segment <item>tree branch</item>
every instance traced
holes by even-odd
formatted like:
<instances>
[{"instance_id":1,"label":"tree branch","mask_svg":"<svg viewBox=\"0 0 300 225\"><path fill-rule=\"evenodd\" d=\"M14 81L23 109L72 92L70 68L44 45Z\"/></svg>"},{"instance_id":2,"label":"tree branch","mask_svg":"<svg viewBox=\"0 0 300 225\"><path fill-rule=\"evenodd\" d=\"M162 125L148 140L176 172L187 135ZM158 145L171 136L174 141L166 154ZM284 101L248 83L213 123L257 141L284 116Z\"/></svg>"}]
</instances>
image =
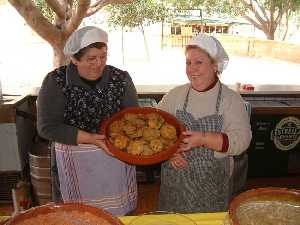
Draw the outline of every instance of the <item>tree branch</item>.
<instances>
[{"instance_id":1,"label":"tree branch","mask_svg":"<svg viewBox=\"0 0 300 225\"><path fill-rule=\"evenodd\" d=\"M289 15L287 12L285 19L286 19L285 22L285 31L282 38L282 41L284 41L287 35L289 26Z\"/></svg>"},{"instance_id":2,"label":"tree branch","mask_svg":"<svg viewBox=\"0 0 300 225\"><path fill-rule=\"evenodd\" d=\"M86 14L85 17L88 17L94 14L102 8L107 5L110 4L110 0L101 0L103 1L98 1L92 5L91 5Z\"/></svg>"},{"instance_id":3,"label":"tree branch","mask_svg":"<svg viewBox=\"0 0 300 225\"><path fill-rule=\"evenodd\" d=\"M243 0L242 2L246 7L249 10L253 13L255 17L258 21L260 24L258 28L262 30L264 30L268 29L268 21L264 20L259 14L255 8L255 6L253 4L252 0L248 4L246 0ZM256 23L254 24L258 24L258 23L248 16L246 15L243 16L250 22L252 21ZM259 28L260 27L262 28Z\"/></svg>"},{"instance_id":4,"label":"tree branch","mask_svg":"<svg viewBox=\"0 0 300 225\"><path fill-rule=\"evenodd\" d=\"M278 24L281 20L283 15L283 11L281 11L283 10L279 11L277 17L275 18L274 23Z\"/></svg>"},{"instance_id":5,"label":"tree branch","mask_svg":"<svg viewBox=\"0 0 300 225\"><path fill-rule=\"evenodd\" d=\"M263 14L266 20L268 20L268 16L266 12L264 7L262 7L260 3L256 0L253 0L257 3L256 4L259 8Z\"/></svg>"},{"instance_id":6,"label":"tree branch","mask_svg":"<svg viewBox=\"0 0 300 225\"><path fill-rule=\"evenodd\" d=\"M285 3L283 8L279 11L277 16L275 20L277 24L279 23L282 18L282 17L284 14L289 15L290 15L290 11L292 10L292 7L293 9L291 1L286 1L286 3Z\"/></svg>"},{"instance_id":7,"label":"tree branch","mask_svg":"<svg viewBox=\"0 0 300 225\"><path fill-rule=\"evenodd\" d=\"M72 14L72 15L66 26L66 28L64 32L64 35L68 36L78 27L85 16L87 11L89 8L91 1L92 0L78 0L78 4L76 10L76 12Z\"/></svg>"},{"instance_id":8,"label":"tree branch","mask_svg":"<svg viewBox=\"0 0 300 225\"><path fill-rule=\"evenodd\" d=\"M269 12L270 10L270 27L272 27L274 23L274 19L275 7L274 0L271 0L271 4L270 8Z\"/></svg>"},{"instance_id":9,"label":"tree branch","mask_svg":"<svg viewBox=\"0 0 300 225\"><path fill-rule=\"evenodd\" d=\"M45 0L45 1L47 4L55 13L59 18L65 18L65 7L64 7L56 0Z\"/></svg>"},{"instance_id":10,"label":"tree branch","mask_svg":"<svg viewBox=\"0 0 300 225\"><path fill-rule=\"evenodd\" d=\"M254 25L254 26L263 31L264 31L264 27L260 24L258 23L254 20L248 16L246 15L244 15L244 18Z\"/></svg>"},{"instance_id":11,"label":"tree branch","mask_svg":"<svg viewBox=\"0 0 300 225\"><path fill-rule=\"evenodd\" d=\"M95 2L89 9L87 12L86 16L84 17L88 17L94 14L102 8L107 5L112 4L126 4L131 3L135 0L102 0Z\"/></svg>"},{"instance_id":12,"label":"tree branch","mask_svg":"<svg viewBox=\"0 0 300 225\"><path fill-rule=\"evenodd\" d=\"M31 0L8 0L11 4L26 21L29 26L39 35L44 39L50 43L55 45L61 35L61 32L51 23L45 18L32 2Z\"/></svg>"}]
</instances>

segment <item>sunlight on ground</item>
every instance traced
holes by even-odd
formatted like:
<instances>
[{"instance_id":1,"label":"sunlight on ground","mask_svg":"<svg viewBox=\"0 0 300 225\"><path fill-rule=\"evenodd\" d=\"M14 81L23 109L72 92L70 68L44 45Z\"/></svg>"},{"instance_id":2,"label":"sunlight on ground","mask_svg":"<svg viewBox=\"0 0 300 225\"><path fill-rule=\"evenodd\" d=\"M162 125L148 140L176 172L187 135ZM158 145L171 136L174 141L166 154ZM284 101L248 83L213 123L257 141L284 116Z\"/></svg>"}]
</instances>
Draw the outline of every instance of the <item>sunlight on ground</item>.
<instances>
[{"instance_id":1,"label":"sunlight on ground","mask_svg":"<svg viewBox=\"0 0 300 225\"><path fill-rule=\"evenodd\" d=\"M0 59L0 74L4 92L9 92L11 89L33 87L39 87L45 75L52 70L52 63L53 55L51 46L33 33L18 14L10 5L4 7L0 7L0 12L1 18L0 25L2 32L0 39L1 48ZM160 49L160 38L159 33L149 35L149 27L147 33L148 46L150 54L150 61L147 60L145 48L142 35L138 32L129 32L125 33L124 47L125 53L125 61L123 65L121 46L121 35L119 31L114 31L109 33L109 56L108 63L115 66L128 71L132 77L135 84L181 84L187 82L185 71L185 61L182 49L170 48ZM287 84L300 85L300 64L296 64L283 61L269 59L240 57L231 55L228 67L221 76L221 80L227 84L234 84L237 82L255 84ZM10 23L6 23L9 19Z\"/></svg>"}]
</instances>

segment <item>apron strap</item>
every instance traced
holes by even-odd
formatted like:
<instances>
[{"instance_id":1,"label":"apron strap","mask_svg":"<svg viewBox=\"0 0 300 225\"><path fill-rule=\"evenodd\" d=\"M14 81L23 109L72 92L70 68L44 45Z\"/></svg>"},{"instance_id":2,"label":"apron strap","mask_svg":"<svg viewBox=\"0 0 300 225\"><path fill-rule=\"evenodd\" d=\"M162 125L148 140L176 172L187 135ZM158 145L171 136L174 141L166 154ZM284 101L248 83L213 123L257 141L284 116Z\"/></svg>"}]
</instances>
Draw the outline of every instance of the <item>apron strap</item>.
<instances>
[{"instance_id":1,"label":"apron strap","mask_svg":"<svg viewBox=\"0 0 300 225\"><path fill-rule=\"evenodd\" d=\"M220 87L219 88L217 100L216 105L216 114L220 113L219 112L220 104L221 101L222 87L223 86L221 82L220 85Z\"/></svg>"},{"instance_id":2,"label":"apron strap","mask_svg":"<svg viewBox=\"0 0 300 225\"><path fill-rule=\"evenodd\" d=\"M187 93L185 99L183 107L183 111L186 112L187 105L190 92L191 86L192 85L190 85Z\"/></svg>"},{"instance_id":3,"label":"apron strap","mask_svg":"<svg viewBox=\"0 0 300 225\"><path fill-rule=\"evenodd\" d=\"M218 94L217 98L216 107L216 114L220 113L219 112L220 105L222 92L222 86L224 86L220 83ZM191 88L191 85L190 85L186 95L183 107L183 111L186 112L187 104L188 104L188 100Z\"/></svg>"}]
</instances>

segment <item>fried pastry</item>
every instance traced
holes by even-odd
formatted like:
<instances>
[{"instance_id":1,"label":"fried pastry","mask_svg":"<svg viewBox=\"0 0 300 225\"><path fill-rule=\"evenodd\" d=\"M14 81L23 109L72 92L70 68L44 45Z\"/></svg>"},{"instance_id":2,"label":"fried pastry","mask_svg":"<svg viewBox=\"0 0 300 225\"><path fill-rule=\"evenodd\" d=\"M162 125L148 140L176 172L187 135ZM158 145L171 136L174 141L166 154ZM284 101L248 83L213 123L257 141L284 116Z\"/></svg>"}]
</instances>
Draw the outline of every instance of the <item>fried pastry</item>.
<instances>
[{"instance_id":1,"label":"fried pastry","mask_svg":"<svg viewBox=\"0 0 300 225\"><path fill-rule=\"evenodd\" d=\"M169 147L176 142L177 139L168 139L161 137L160 140L164 146L164 148L168 148Z\"/></svg>"},{"instance_id":2,"label":"fried pastry","mask_svg":"<svg viewBox=\"0 0 300 225\"><path fill-rule=\"evenodd\" d=\"M109 133L110 137L114 137L118 135L123 135L123 128L124 124L123 120L117 120L113 122L112 122L110 126L109 127Z\"/></svg>"},{"instance_id":3,"label":"fried pastry","mask_svg":"<svg viewBox=\"0 0 300 225\"><path fill-rule=\"evenodd\" d=\"M136 130L134 133L128 134L128 136L130 139L134 139L142 137L143 133L143 129L142 128L138 128L138 126Z\"/></svg>"},{"instance_id":4,"label":"fried pastry","mask_svg":"<svg viewBox=\"0 0 300 225\"><path fill-rule=\"evenodd\" d=\"M123 135L118 135L118 137L117 135L113 141L113 145L118 148L120 149L124 149L128 146L130 139L127 137Z\"/></svg>"},{"instance_id":5,"label":"fried pastry","mask_svg":"<svg viewBox=\"0 0 300 225\"><path fill-rule=\"evenodd\" d=\"M165 120L164 119L162 116L157 113L150 113L146 115L148 119L148 126L151 128L156 129L160 129L160 128L163 124Z\"/></svg>"},{"instance_id":6,"label":"fried pastry","mask_svg":"<svg viewBox=\"0 0 300 225\"><path fill-rule=\"evenodd\" d=\"M128 148L127 147L128 153L135 155L141 155L144 149L144 144L145 146L146 142L142 140L138 140L134 141L130 141Z\"/></svg>"},{"instance_id":7,"label":"fried pastry","mask_svg":"<svg viewBox=\"0 0 300 225\"><path fill-rule=\"evenodd\" d=\"M144 140L149 141L150 141L159 137L160 136L160 132L159 130L148 127L147 127L143 129L143 134L142 136Z\"/></svg>"},{"instance_id":8,"label":"fried pastry","mask_svg":"<svg viewBox=\"0 0 300 225\"><path fill-rule=\"evenodd\" d=\"M133 124L129 122L126 122L123 126L123 130L125 134L129 136L130 135L132 135L136 133L137 129L137 127Z\"/></svg>"},{"instance_id":9,"label":"fried pastry","mask_svg":"<svg viewBox=\"0 0 300 225\"><path fill-rule=\"evenodd\" d=\"M149 156L154 154L155 153L148 144L145 144L144 147L142 154L144 156Z\"/></svg>"},{"instance_id":10,"label":"fried pastry","mask_svg":"<svg viewBox=\"0 0 300 225\"><path fill-rule=\"evenodd\" d=\"M155 152L153 153L157 153L161 151L162 151L164 146L161 140L159 139L154 139L150 141L150 148Z\"/></svg>"},{"instance_id":11,"label":"fried pastry","mask_svg":"<svg viewBox=\"0 0 300 225\"><path fill-rule=\"evenodd\" d=\"M137 114L129 113L125 113L123 119L124 117L124 120L131 122L137 119L138 119L138 115Z\"/></svg>"},{"instance_id":12,"label":"fried pastry","mask_svg":"<svg viewBox=\"0 0 300 225\"><path fill-rule=\"evenodd\" d=\"M176 129L173 125L165 123L161 128L160 131L160 133L163 138L170 139L176 139L177 136Z\"/></svg>"},{"instance_id":13,"label":"fried pastry","mask_svg":"<svg viewBox=\"0 0 300 225\"><path fill-rule=\"evenodd\" d=\"M146 126L146 121L140 118L138 118L132 121L131 122L138 128L142 128Z\"/></svg>"}]
</instances>

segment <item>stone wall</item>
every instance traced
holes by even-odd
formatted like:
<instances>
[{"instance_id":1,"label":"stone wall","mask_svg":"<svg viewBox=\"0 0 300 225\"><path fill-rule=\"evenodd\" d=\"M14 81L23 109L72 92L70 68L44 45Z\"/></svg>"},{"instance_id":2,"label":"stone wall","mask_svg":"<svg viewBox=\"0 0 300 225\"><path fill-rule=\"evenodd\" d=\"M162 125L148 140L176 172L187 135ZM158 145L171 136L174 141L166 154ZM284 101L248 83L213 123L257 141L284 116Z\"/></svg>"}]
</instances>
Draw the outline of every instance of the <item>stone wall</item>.
<instances>
[{"instance_id":1,"label":"stone wall","mask_svg":"<svg viewBox=\"0 0 300 225\"><path fill-rule=\"evenodd\" d=\"M284 42L267 40L257 39L248 37L244 37L232 35L220 34L214 34L220 41L228 53L237 55L253 57L272 58L288 61L296 63L300 63L300 44L296 44ZM171 35L166 37L165 38L165 46L178 47L184 47L192 36L186 35Z\"/></svg>"},{"instance_id":2,"label":"stone wall","mask_svg":"<svg viewBox=\"0 0 300 225\"><path fill-rule=\"evenodd\" d=\"M267 40L263 40L252 38L243 37L228 35L217 35L217 37L223 45L224 47L229 53L238 55L254 57L273 58L292 62L296 63L300 63L300 44L295 44L284 42Z\"/></svg>"}]
</instances>

